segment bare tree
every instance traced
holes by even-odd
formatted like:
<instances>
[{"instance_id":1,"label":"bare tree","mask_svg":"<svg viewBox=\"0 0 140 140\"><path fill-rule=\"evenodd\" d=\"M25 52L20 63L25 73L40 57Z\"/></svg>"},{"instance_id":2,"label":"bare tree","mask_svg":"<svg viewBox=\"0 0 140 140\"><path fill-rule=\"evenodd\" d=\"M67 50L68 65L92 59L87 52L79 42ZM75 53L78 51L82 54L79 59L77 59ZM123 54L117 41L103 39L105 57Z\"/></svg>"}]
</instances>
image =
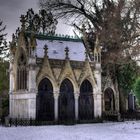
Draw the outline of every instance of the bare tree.
<instances>
[{"instance_id":1,"label":"bare tree","mask_svg":"<svg viewBox=\"0 0 140 140\"><path fill-rule=\"evenodd\" d=\"M40 4L41 8L49 10L53 13L55 17L60 18L70 19L71 20L73 25L82 33L84 41L86 45L85 47L89 50L87 51L93 51L95 46L95 42L98 37L98 47L102 47L102 60L104 60L104 63L122 63L122 62L126 63L127 58L138 56L140 45L140 1L136 0L80 0L40 0Z\"/></svg>"},{"instance_id":2,"label":"bare tree","mask_svg":"<svg viewBox=\"0 0 140 140\"><path fill-rule=\"evenodd\" d=\"M102 84L104 87L104 81L106 84L106 77L111 76L113 82L118 81L118 89L124 89L127 94L130 89L135 81L135 77L137 77L138 70L135 60L139 60L140 56L139 51L140 53L140 0L50 0L40 0L40 8L48 10L46 11L51 11L56 18L61 18L65 19L71 23L82 35L83 42L88 53L92 61L94 57L94 48L97 47L102 49L101 53L102 63L102 70L103 68L102 75L104 80L102 80ZM128 72L127 67L129 70ZM129 78L129 83L128 81Z\"/></svg>"}]
</instances>

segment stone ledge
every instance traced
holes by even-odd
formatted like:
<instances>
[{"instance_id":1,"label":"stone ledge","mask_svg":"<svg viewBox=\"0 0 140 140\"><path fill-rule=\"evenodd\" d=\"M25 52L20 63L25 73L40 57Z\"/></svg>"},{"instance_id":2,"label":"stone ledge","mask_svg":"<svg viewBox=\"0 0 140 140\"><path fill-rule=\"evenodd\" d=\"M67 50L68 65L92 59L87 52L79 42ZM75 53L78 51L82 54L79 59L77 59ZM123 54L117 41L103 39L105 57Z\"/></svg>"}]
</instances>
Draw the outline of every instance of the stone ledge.
<instances>
[{"instance_id":1,"label":"stone ledge","mask_svg":"<svg viewBox=\"0 0 140 140\"><path fill-rule=\"evenodd\" d=\"M16 99L36 99L36 94L32 93L29 94L29 93L25 94L18 94L10 95L10 99L13 99L11 100Z\"/></svg>"}]
</instances>

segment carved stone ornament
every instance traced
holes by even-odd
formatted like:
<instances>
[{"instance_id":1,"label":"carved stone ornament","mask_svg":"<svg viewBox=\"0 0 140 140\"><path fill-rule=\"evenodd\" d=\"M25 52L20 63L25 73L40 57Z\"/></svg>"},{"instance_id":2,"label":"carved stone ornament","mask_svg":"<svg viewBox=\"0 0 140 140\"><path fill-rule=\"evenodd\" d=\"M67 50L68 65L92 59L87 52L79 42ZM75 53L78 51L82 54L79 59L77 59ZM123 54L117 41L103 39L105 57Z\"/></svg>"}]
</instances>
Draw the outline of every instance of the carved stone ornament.
<instances>
[{"instance_id":1,"label":"carved stone ornament","mask_svg":"<svg viewBox=\"0 0 140 140\"><path fill-rule=\"evenodd\" d=\"M40 9L39 14L35 14L33 10L34 9L29 9L26 14L27 15L21 15L21 17L19 18L21 18L20 22L22 23L22 29L26 30L25 31L37 33L41 33L45 34L52 35L55 33L57 23L58 23L56 19L54 19L52 13L50 12L46 12L46 10L41 10Z\"/></svg>"}]
</instances>

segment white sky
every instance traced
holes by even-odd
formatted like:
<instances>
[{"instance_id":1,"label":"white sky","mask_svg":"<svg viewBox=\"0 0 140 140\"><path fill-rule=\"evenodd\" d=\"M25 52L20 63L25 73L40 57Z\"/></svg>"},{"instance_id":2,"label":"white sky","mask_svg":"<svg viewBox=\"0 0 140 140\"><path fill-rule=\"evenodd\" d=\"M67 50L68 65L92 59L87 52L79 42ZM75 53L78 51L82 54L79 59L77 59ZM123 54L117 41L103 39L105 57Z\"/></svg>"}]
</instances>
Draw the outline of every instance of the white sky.
<instances>
[{"instance_id":1,"label":"white sky","mask_svg":"<svg viewBox=\"0 0 140 140\"><path fill-rule=\"evenodd\" d=\"M20 26L20 18L21 14L26 14L26 13L29 8L33 8L36 11L40 10L39 9L38 0L0 0L0 18L3 22L3 24L7 26L6 31L4 32L8 33L7 37L8 41L12 39L11 38L12 33L15 33L16 29ZM57 33L60 34L60 33L63 34L68 34L72 35L73 33L72 28L61 23L63 22L61 20L58 26Z\"/></svg>"}]
</instances>

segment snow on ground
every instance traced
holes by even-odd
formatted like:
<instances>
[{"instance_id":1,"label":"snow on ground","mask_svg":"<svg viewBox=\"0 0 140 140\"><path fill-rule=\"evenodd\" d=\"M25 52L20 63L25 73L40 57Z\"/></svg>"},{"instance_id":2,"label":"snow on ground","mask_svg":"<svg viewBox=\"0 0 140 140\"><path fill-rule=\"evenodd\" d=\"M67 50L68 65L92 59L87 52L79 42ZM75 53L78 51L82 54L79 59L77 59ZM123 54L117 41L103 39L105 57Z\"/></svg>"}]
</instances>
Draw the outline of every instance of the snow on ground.
<instances>
[{"instance_id":1,"label":"snow on ground","mask_svg":"<svg viewBox=\"0 0 140 140\"><path fill-rule=\"evenodd\" d=\"M25 127L0 127L0 140L140 140L140 121L132 121L128 122L105 123L95 124L85 124L68 126L62 125L47 126Z\"/></svg>"}]
</instances>

